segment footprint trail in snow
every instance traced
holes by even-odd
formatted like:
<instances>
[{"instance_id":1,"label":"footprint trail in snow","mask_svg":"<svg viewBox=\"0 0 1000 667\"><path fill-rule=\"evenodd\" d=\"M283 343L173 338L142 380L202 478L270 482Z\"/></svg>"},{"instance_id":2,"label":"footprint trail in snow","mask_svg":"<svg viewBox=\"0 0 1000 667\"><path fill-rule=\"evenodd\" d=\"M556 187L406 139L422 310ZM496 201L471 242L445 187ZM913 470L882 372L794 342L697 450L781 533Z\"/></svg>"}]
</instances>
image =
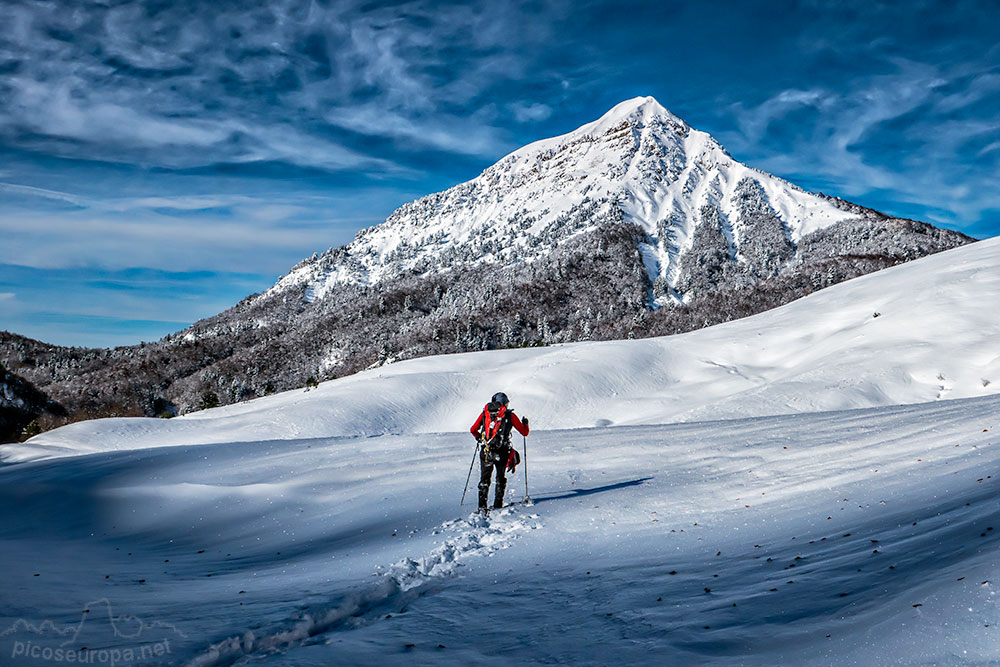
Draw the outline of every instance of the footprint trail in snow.
<instances>
[{"instance_id":1,"label":"footprint trail in snow","mask_svg":"<svg viewBox=\"0 0 1000 667\"><path fill-rule=\"evenodd\" d=\"M385 574L397 583L403 592L424 584L428 579L451 576L468 558L489 556L497 551L508 548L521 533L540 528L542 524L535 513L524 514L511 506L494 512L488 517L474 514L467 518L445 522L436 532L456 534L418 560L407 558L389 567Z\"/></svg>"},{"instance_id":2,"label":"footprint trail in snow","mask_svg":"<svg viewBox=\"0 0 1000 667\"><path fill-rule=\"evenodd\" d=\"M301 610L284 622L235 635L216 643L187 663L191 667L230 665L249 655L278 653L326 633L366 626L384 617L386 609L404 606L432 589L424 584L439 582L454 575L470 559L488 557L501 550L509 548L523 534L541 528L542 524L537 514L526 512L516 507L507 507L491 513L489 517L473 514L466 518L447 521L434 530L434 534L449 535L428 553L416 559L407 557L387 567L377 567L377 582L372 586L346 594L332 606L317 606Z\"/></svg>"}]
</instances>

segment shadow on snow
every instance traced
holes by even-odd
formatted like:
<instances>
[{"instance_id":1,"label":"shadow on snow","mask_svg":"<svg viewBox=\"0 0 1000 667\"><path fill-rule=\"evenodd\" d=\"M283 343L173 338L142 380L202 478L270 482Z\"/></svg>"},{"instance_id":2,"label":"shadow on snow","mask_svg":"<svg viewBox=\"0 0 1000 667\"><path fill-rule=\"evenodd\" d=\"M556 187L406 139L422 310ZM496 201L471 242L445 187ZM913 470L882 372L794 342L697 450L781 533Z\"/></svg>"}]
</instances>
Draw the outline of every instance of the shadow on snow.
<instances>
[{"instance_id":1,"label":"shadow on snow","mask_svg":"<svg viewBox=\"0 0 1000 667\"><path fill-rule=\"evenodd\" d=\"M654 478L652 476L586 489L573 489L566 491L553 494L547 494L537 497L531 497L534 504L556 500L579 497L620 489L642 485L642 484Z\"/></svg>"}]
</instances>

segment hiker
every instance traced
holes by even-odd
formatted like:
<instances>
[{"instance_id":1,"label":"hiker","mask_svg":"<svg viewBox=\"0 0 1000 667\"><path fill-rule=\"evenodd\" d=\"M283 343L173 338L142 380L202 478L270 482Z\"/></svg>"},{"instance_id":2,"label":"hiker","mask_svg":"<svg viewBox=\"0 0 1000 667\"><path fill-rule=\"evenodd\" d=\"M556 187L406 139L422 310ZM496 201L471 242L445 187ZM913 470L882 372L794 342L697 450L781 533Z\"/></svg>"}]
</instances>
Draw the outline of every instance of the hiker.
<instances>
[{"instance_id":1,"label":"hiker","mask_svg":"<svg viewBox=\"0 0 1000 667\"><path fill-rule=\"evenodd\" d=\"M528 418L521 419L508 407L509 399L502 391L492 395L491 401L485 405L477 420L470 430L480 444L481 479L478 486L479 492L479 511L483 513L487 512L487 502L492 472L495 467L497 482L493 508L502 508L506 484L506 471L514 472L520 461L520 456L510 443L511 426L524 436L529 434Z\"/></svg>"}]
</instances>

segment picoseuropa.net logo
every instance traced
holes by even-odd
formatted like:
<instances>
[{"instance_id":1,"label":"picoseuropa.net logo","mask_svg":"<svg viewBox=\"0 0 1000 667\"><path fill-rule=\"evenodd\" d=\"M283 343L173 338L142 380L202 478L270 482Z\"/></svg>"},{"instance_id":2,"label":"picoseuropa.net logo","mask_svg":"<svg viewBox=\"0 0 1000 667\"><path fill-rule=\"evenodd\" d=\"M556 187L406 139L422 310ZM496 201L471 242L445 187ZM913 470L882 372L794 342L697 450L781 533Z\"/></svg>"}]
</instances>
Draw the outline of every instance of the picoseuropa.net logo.
<instances>
[{"instance_id":1,"label":"picoseuropa.net logo","mask_svg":"<svg viewBox=\"0 0 1000 667\"><path fill-rule=\"evenodd\" d=\"M157 621L148 623L134 616L115 616L109 601L104 598L87 604L82 613L79 623L61 626L47 619L35 625L21 618L0 634L0 664L23 665L64 664L76 664L114 667L167 661L172 651L172 641L186 636L171 624Z\"/></svg>"}]
</instances>

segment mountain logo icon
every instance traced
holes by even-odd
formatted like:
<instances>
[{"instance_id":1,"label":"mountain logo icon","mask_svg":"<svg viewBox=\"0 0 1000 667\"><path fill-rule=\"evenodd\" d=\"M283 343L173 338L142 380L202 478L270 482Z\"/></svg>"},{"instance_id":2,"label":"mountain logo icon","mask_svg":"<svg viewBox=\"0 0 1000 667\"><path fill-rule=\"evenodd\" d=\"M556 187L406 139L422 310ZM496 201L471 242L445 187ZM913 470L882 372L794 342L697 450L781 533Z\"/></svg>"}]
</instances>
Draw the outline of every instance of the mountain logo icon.
<instances>
[{"instance_id":1,"label":"mountain logo icon","mask_svg":"<svg viewBox=\"0 0 1000 667\"><path fill-rule=\"evenodd\" d=\"M20 618L0 633L0 663L21 665L72 662L103 665L118 665L167 657L172 651L171 642L186 638L185 634L172 624L160 621L150 622L133 615L116 615L110 602L106 597L88 603L81 612L79 622L63 625L48 619L36 622Z\"/></svg>"}]
</instances>

